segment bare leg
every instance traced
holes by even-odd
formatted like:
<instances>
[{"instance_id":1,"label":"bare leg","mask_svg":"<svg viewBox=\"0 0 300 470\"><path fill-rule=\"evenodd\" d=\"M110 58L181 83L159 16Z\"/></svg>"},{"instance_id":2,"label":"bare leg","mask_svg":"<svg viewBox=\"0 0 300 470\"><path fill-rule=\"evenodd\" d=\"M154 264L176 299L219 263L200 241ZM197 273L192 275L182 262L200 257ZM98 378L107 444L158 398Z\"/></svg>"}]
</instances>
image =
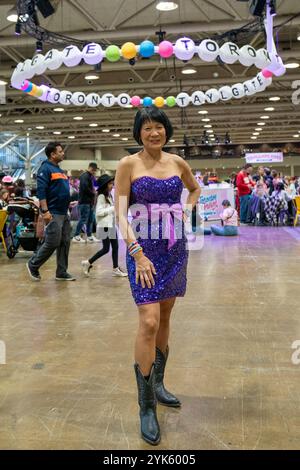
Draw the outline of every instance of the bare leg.
<instances>
[{"instance_id":1,"label":"bare leg","mask_svg":"<svg viewBox=\"0 0 300 470\"><path fill-rule=\"evenodd\" d=\"M145 376L149 375L152 365L155 361L155 353L156 337L159 326L160 310L160 303L154 303L152 304L144 305L138 307L139 313L139 326L136 339L135 348L135 361L139 366L142 373Z\"/></svg>"},{"instance_id":2,"label":"bare leg","mask_svg":"<svg viewBox=\"0 0 300 470\"><path fill-rule=\"evenodd\" d=\"M156 346L165 354L167 347L169 338L170 324L170 316L176 300L175 296L174 298L168 299L160 302L160 318L159 329L156 336Z\"/></svg>"}]
</instances>

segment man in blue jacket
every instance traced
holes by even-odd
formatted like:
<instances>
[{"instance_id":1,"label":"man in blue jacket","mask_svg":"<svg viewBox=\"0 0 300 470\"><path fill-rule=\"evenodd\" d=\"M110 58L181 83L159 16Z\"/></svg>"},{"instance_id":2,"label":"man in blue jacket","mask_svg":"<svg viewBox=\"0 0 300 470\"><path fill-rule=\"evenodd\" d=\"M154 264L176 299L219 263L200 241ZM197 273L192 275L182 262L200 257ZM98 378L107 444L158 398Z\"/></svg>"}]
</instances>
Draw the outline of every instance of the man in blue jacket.
<instances>
[{"instance_id":1,"label":"man in blue jacket","mask_svg":"<svg viewBox=\"0 0 300 470\"><path fill-rule=\"evenodd\" d=\"M39 272L40 267L48 260L55 250L57 255L56 280L61 281L74 281L75 279L72 275L67 272L68 266L68 257L70 245L70 234L71 232L70 219L68 212L70 200L70 191L68 178L58 165L64 158L64 152L60 143L56 142L50 142L45 149L47 160L43 162L38 172L37 179L37 195L40 202L40 210L45 223L45 237L44 242L40 248L27 263L27 268L30 276L33 281L40 281L41 279Z\"/></svg>"}]
</instances>

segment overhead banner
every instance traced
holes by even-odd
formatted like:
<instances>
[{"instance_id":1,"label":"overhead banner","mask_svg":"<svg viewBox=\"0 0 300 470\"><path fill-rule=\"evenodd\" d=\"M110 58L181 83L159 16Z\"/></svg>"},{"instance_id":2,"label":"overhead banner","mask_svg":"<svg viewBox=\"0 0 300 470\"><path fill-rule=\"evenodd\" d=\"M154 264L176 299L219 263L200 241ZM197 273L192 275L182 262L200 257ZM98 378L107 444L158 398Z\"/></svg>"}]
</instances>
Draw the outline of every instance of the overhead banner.
<instances>
[{"instance_id":1,"label":"overhead banner","mask_svg":"<svg viewBox=\"0 0 300 470\"><path fill-rule=\"evenodd\" d=\"M269 153L246 153L246 162L249 163L256 163L260 164L265 163L278 163L283 162L283 153L281 152L271 152Z\"/></svg>"}]
</instances>

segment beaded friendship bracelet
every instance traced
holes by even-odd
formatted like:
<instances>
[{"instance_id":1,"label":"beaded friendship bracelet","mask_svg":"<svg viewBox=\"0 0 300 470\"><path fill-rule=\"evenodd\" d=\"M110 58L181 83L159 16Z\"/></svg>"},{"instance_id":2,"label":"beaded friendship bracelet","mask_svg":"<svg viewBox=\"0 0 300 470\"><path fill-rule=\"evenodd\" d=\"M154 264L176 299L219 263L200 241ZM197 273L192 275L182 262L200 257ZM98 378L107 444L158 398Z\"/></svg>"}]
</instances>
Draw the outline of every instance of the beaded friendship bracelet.
<instances>
[{"instance_id":1,"label":"beaded friendship bracelet","mask_svg":"<svg viewBox=\"0 0 300 470\"><path fill-rule=\"evenodd\" d=\"M133 242L128 246L128 251L130 256L134 256L136 254L141 251L143 251L142 247L141 247L137 241Z\"/></svg>"}]
</instances>

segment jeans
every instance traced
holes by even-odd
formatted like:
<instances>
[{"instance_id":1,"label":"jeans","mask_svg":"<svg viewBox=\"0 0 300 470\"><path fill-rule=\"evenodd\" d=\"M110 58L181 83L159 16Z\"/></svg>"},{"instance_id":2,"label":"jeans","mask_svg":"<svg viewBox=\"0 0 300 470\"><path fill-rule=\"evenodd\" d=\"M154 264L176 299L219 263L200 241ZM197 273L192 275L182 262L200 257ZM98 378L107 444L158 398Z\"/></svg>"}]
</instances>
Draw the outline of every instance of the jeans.
<instances>
[{"instance_id":1,"label":"jeans","mask_svg":"<svg viewBox=\"0 0 300 470\"><path fill-rule=\"evenodd\" d=\"M211 230L215 235L222 236L234 236L238 235L238 230L237 226L224 226L224 227L213 225L212 227L211 225Z\"/></svg>"},{"instance_id":2,"label":"jeans","mask_svg":"<svg viewBox=\"0 0 300 470\"><path fill-rule=\"evenodd\" d=\"M249 195L241 196L240 197L240 221L243 223L247 223L247 217L250 194Z\"/></svg>"},{"instance_id":3,"label":"jeans","mask_svg":"<svg viewBox=\"0 0 300 470\"><path fill-rule=\"evenodd\" d=\"M78 206L80 215L80 219L77 225L76 231L74 236L78 236L81 232L84 225L86 226L86 233L89 238L92 234L92 228L94 215L94 211L93 206L92 206L88 204L81 204Z\"/></svg>"},{"instance_id":4,"label":"jeans","mask_svg":"<svg viewBox=\"0 0 300 470\"><path fill-rule=\"evenodd\" d=\"M38 250L33 255L29 261L30 268L37 271L50 257L56 249L57 259L56 276L61 277L67 273L68 265L68 259L70 244L70 237L71 229L69 216L53 214L53 219L48 224L45 229L45 238L44 242Z\"/></svg>"}]
</instances>

